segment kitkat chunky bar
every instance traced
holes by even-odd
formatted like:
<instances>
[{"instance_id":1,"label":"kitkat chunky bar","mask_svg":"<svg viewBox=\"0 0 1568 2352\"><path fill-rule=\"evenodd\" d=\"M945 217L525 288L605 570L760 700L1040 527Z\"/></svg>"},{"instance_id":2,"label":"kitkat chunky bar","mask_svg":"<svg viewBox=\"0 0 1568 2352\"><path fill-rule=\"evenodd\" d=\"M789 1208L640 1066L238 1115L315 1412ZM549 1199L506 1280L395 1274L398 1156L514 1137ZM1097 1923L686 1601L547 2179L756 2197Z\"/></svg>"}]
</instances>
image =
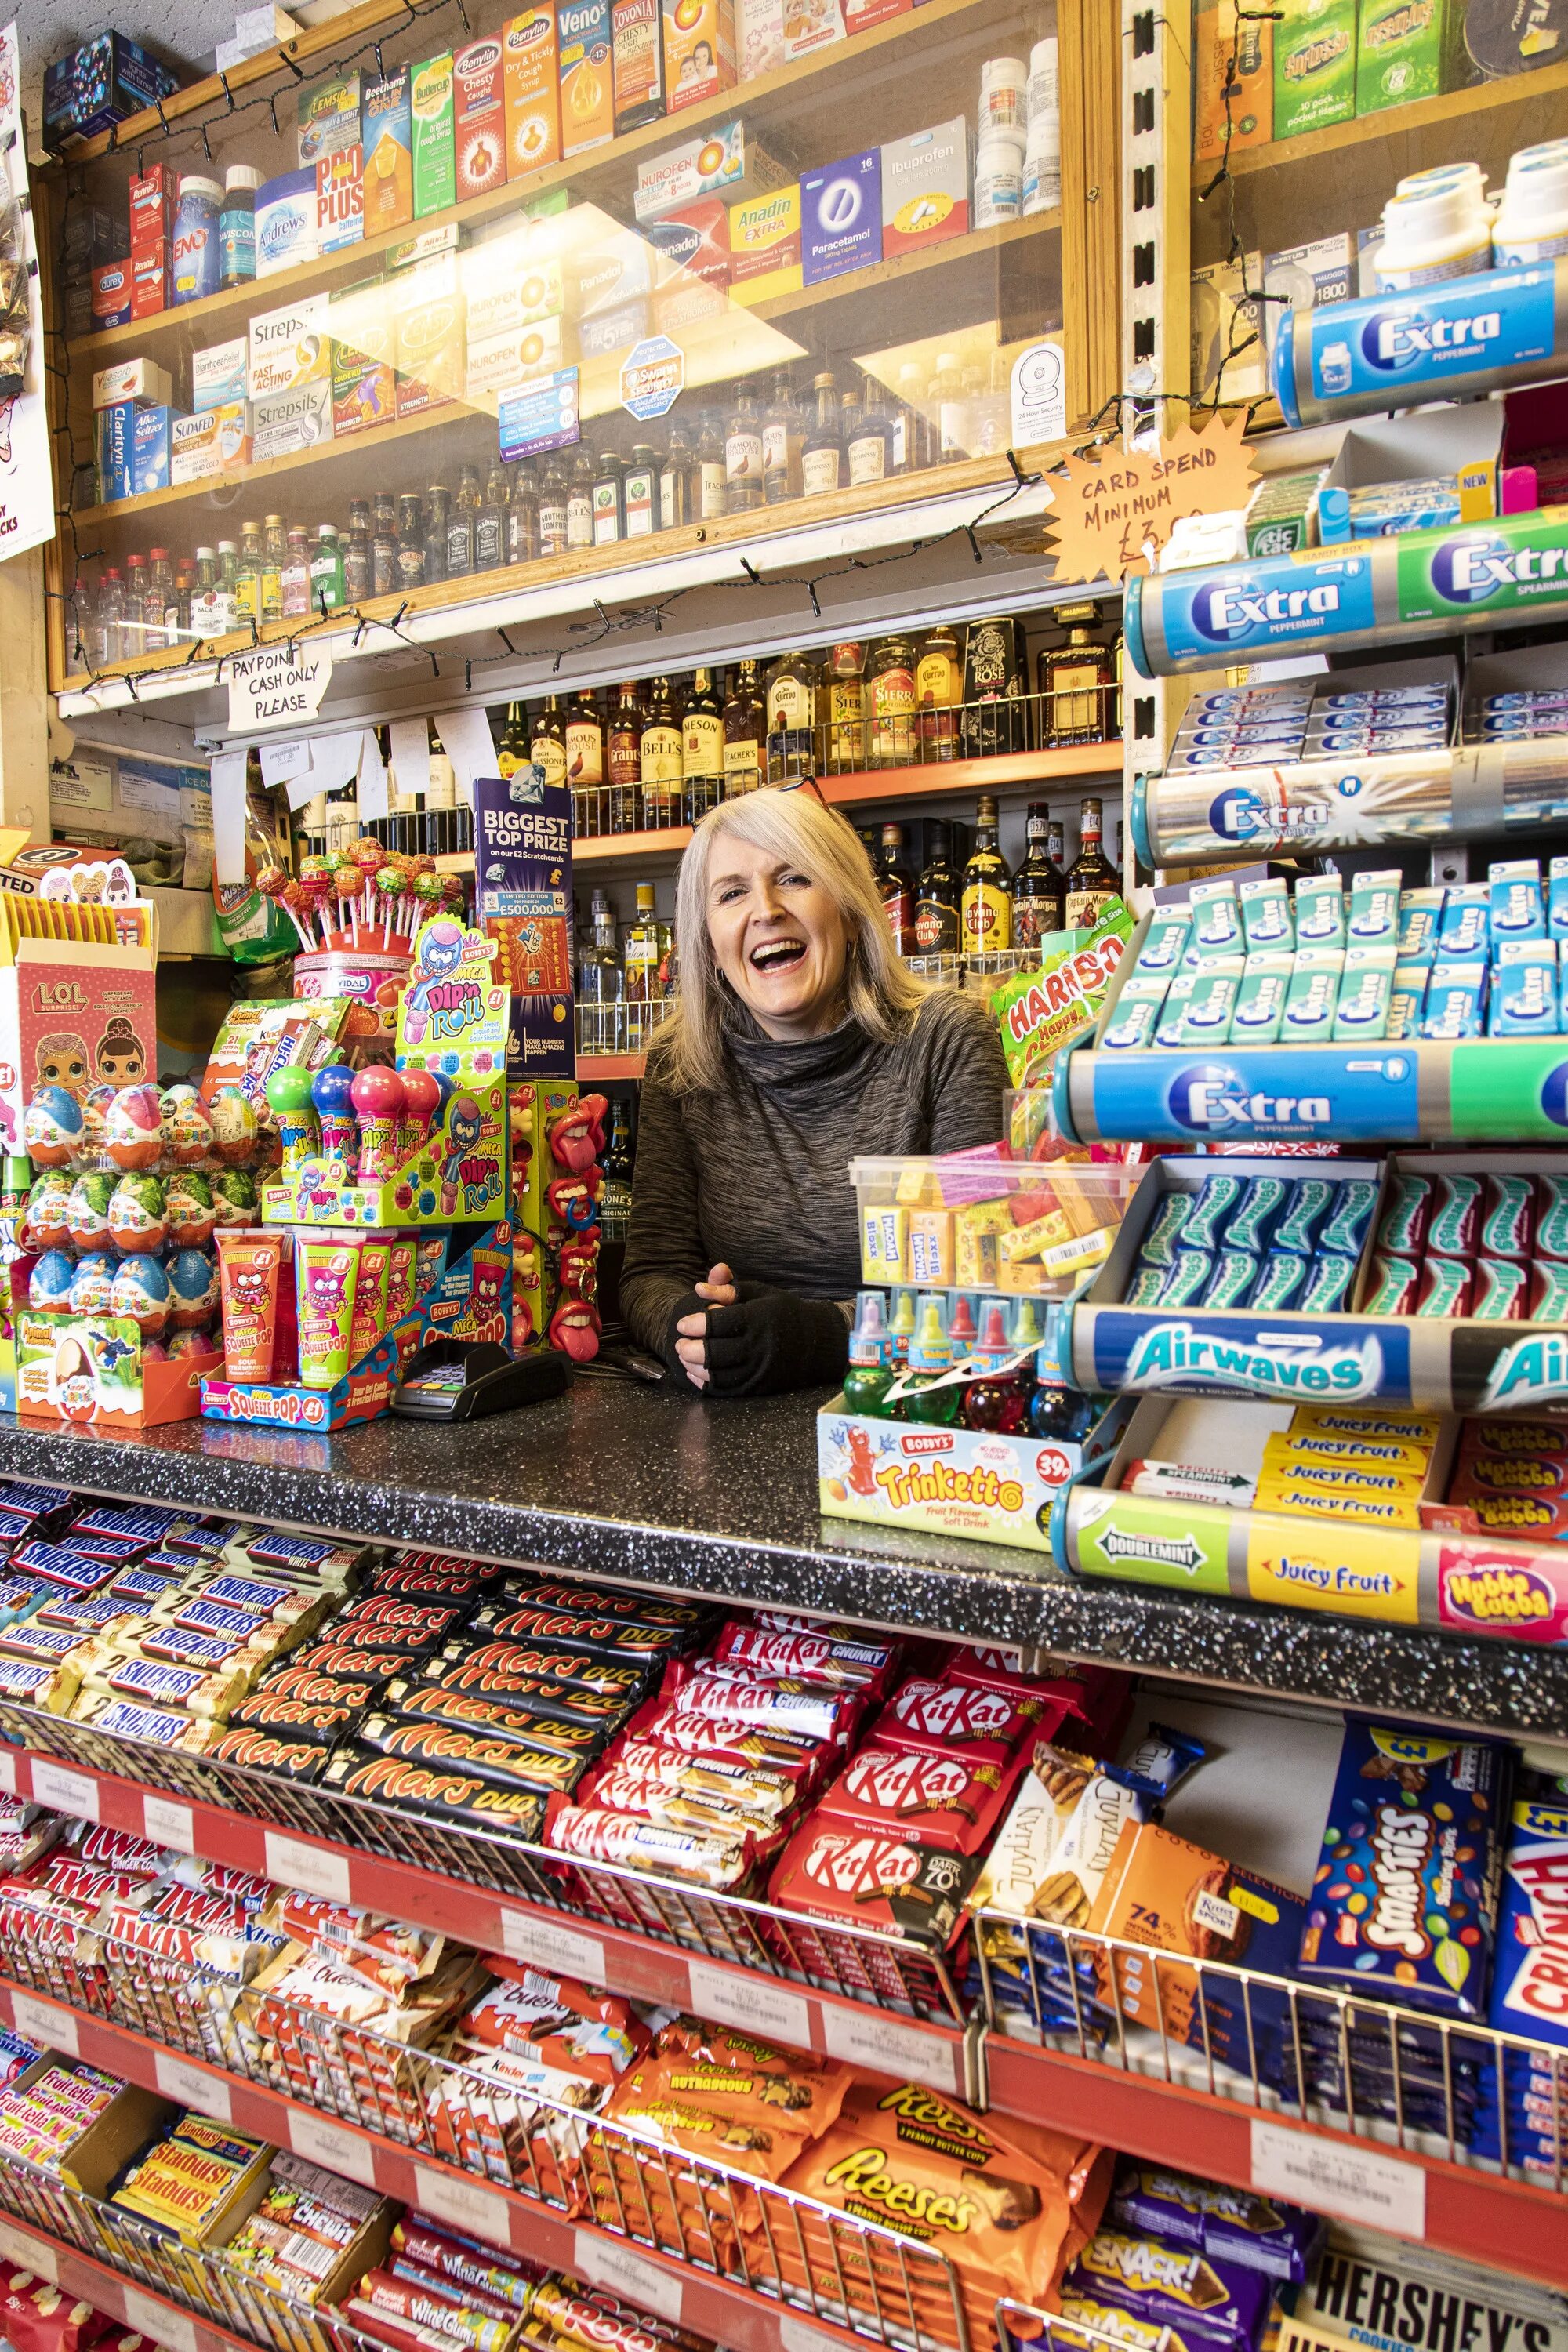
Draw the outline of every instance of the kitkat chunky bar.
<instances>
[{"instance_id":1,"label":"kitkat chunky bar","mask_svg":"<svg viewBox=\"0 0 1568 2352\"><path fill-rule=\"evenodd\" d=\"M1512 1751L1493 1743L1458 1740L1363 1718L1348 1719L1322 1847L1301 1940L1299 1971L1303 1979L1459 2018L1484 2018L1487 2012L1502 1853L1513 1765Z\"/></svg>"}]
</instances>

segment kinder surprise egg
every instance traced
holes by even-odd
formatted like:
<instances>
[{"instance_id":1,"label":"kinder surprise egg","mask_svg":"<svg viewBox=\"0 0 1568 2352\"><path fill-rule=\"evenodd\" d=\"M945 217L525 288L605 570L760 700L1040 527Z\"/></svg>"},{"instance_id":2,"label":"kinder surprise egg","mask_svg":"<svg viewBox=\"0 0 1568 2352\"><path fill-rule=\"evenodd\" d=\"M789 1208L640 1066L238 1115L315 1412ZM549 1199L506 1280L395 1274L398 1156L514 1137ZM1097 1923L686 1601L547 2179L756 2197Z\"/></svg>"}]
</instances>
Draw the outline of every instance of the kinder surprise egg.
<instances>
[{"instance_id":1,"label":"kinder surprise egg","mask_svg":"<svg viewBox=\"0 0 1568 2352\"><path fill-rule=\"evenodd\" d=\"M163 1141L159 1099L155 1087L145 1085L117 1089L105 1119L105 1144L109 1157L116 1167L127 1171L152 1169L162 1154Z\"/></svg>"},{"instance_id":2,"label":"kinder surprise egg","mask_svg":"<svg viewBox=\"0 0 1568 2352\"><path fill-rule=\"evenodd\" d=\"M255 1222L258 1206L257 1189L253 1179L246 1171L229 1168L216 1171L209 1180L216 1224L220 1226L245 1225Z\"/></svg>"},{"instance_id":3,"label":"kinder surprise egg","mask_svg":"<svg viewBox=\"0 0 1568 2352\"><path fill-rule=\"evenodd\" d=\"M77 1265L69 1296L71 1312L87 1315L102 1315L110 1312L117 1262L109 1254L99 1252L84 1255Z\"/></svg>"},{"instance_id":4,"label":"kinder surprise egg","mask_svg":"<svg viewBox=\"0 0 1568 2352\"><path fill-rule=\"evenodd\" d=\"M73 1259L62 1250L49 1250L37 1259L31 1271L28 1291L29 1305L36 1309L63 1309L68 1307L75 1270Z\"/></svg>"},{"instance_id":5,"label":"kinder surprise egg","mask_svg":"<svg viewBox=\"0 0 1568 2352\"><path fill-rule=\"evenodd\" d=\"M218 1277L216 1261L209 1254L195 1247L177 1251L167 1269L168 1285L173 1297L172 1319L176 1327L188 1327L205 1322L210 1317L218 1297Z\"/></svg>"},{"instance_id":6,"label":"kinder surprise egg","mask_svg":"<svg viewBox=\"0 0 1568 2352\"><path fill-rule=\"evenodd\" d=\"M68 1171L52 1169L37 1178L27 1197L20 1238L24 1249L47 1249L61 1246L68 1237L68 1206L73 1182Z\"/></svg>"},{"instance_id":7,"label":"kinder surprise egg","mask_svg":"<svg viewBox=\"0 0 1568 2352\"><path fill-rule=\"evenodd\" d=\"M160 1333L170 1318L171 1287L163 1268L154 1257L144 1254L124 1259L113 1279L110 1310L116 1316L129 1317L146 1336Z\"/></svg>"},{"instance_id":8,"label":"kinder surprise egg","mask_svg":"<svg viewBox=\"0 0 1568 2352\"><path fill-rule=\"evenodd\" d=\"M105 1173L93 1171L79 1176L73 1184L67 1208L68 1227L71 1242L79 1251L103 1247L108 1238L108 1212L116 1180Z\"/></svg>"},{"instance_id":9,"label":"kinder surprise egg","mask_svg":"<svg viewBox=\"0 0 1568 2352\"><path fill-rule=\"evenodd\" d=\"M100 1167L105 1158L105 1132L108 1110L113 1099L114 1090L106 1086L89 1090L82 1105L82 1134L77 1150L73 1156L73 1165L83 1167Z\"/></svg>"},{"instance_id":10,"label":"kinder surprise egg","mask_svg":"<svg viewBox=\"0 0 1568 2352\"><path fill-rule=\"evenodd\" d=\"M170 1351L162 1341L154 1339L145 1340L142 1349L142 1363L165 1361L169 1360Z\"/></svg>"},{"instance_id":11,"label":"kinder surprise egg","mask_svg":"<svg viewBox=\"0 0 1568 2352\"><path fill-rule=\"evenodd\" d=\"M25 1150L38 1167L43 1169L65 1167L82 1140L83 1120L82 1106L63 1087L54 1086L38 1088L28 1103L24 1115L23 1139Z\"/></svg>"},{"instance_id":12,"label":"kinder surprise egg","mask_svg":"<svg viewBox=\"0 0 1568 2352\"><path fill-rule=\"evenodd\" d=\"M169 1088L161 1096L160 1111L163 1144L176 1166L199 1167L215 1146L212 1121L195 1087L185 1083Z\"/></svg>"},{"instance_id":13,"label":"kinder surprise egg","mask_svg":"<svg viewBox=\"0 0 1568 2352\"><path fill-rule=\"evenodd\" d=\"M207 1328L176 1328L171 1333L166 1345L166 1354L172 1360L191 1358L217 1359L223 1352L216 1337Z\"/></svg>"},{"instance_id":14,"label":"kinder surprise egg","mask_svg":"<svg viewBox=\"0 0 1568 2352\"><path fill-rule=\"evenodd\" d=\"M207 1109L213 1147L218 1157L231 1167L242 1167L254 1155L259 1134L259 1122L252 1103L237 1086L220 1087Z\"/></svg>"},{"instance_id":15,"label":"kinder surprise egg","mask_svg":"<svg viewBox=\"0 0 1568 2352\"><path fill-rule=\"evenodd\" d=\"M165 1188L165 1210L168 1239L177 1247L202 1247L211 1241L217 1220L212 1185L205 1176L189 1171L178 1171L169 1179Z\"/></svg>"},{"instance_id":16,"label":"kinder surprise egg","mask_svg":"<svg viewBox=\"0 0 1568 2352\"><path fill-rule=\"evenodd\" d=\"M164 1187L159 1177L144 1172L123 1175L116 1184L108 1206L108 1233L116 1248L126 1255L160 1250L168 1235Z\"/></svg>"}]
</instances>

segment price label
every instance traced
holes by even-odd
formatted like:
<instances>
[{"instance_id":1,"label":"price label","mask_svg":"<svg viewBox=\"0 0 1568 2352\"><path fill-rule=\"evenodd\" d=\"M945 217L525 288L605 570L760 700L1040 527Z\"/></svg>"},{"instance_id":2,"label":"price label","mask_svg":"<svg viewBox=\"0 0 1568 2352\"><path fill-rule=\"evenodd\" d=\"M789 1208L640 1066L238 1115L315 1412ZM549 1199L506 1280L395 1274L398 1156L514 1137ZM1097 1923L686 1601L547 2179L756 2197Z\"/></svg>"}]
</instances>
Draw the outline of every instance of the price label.
<instances>
[{"instance_id":1,"label":"price label","mask_svg":"<svg viewBox=\"0 0 1568 2352\"><path fill-rule=\"evenodd\" d=\"M363 2137L326 2119L300 2110L289 2110L290 2142L295 2154L369 2188L376 2186L374 2149Z\"/></svg>"},{"instance_id":2,"label":"price label","mask_svg":"<svg viewBox=\"0 0 1568 2352\"><path fill-rule=\"evenodd\" d=\"M1338 2218L1418 2241L1426 2237L1426 2175L1418 2166L1359 2147L1343 2144L1255 2118L1251 2125L1251 2185L1263 2194L1306 2205Z\"/></svg>"},{"instance_id":3,"label":"price label","mask_svg":"<svg viewBox=\"0 0 1568 2352\"><path fill-rule=\"evenodd\" d=\"M605 1983L608 1972L604 1941L580 1932L544 1915L502 1910L502 1948L510 1958L556 1974L567 1975L593 1984Z\"/></svg>"},{"instance_id":4,"label":"price label","mask_svg":"<svg viewBox=\"0 0 1568 2352\"><path fill-rule=\"evenodd\" d=\"M681 2317L683 2294L680 2278L633 2248L581 2227L574 2231L574 2271L595 2284L627 2297L668 2322L678 2324Z\"/></svg>"},{"instance_id":5,"label":"price label","mask_svg":"<svg viewBox=\"0 0 1568 2352\"><path fill-rule=\"evenodd\" d=\"M318 1895L331 1902L347 1903L350 1899L350 1864L347 1857L284 1833L268 1830L265 1835L265 1875L286 1886Z\"/></svg>"},{"instance_id":6,"label":"price label","mask_svg":"<svg viewBox=\"0 0 1568 2352\"><path fill-rule=\"evenodd\" d=\"M36 1758L31 1768L34 1801L84 1820L97 1822L100 1817L100 1790L97 1782L87 1775L71 1770L51 1759Z\"/></svg>"},{"instance_id":7,"label":"price label","mask_svg":"<svg viewBox=\"0 0 1568 2352\"><path fill-rule=\"evenodd\" d=\"M871 2010L824 2003L824 2038L828 2054L850 2063L925 2083L947 2094L963 2096L962 2048L956 2039L949 2042L914 2025Z\"/></svg>"},{"instance_id":8,"label":"price label","mask_svg":"<svg viewBox=\"0 0 1568 2352\"><path fill-rule=\"evenodd\" d=\"M164 2096L195 2108L198 2113L229 2124L233 2122L230 2089L223 2079L205 2068L172 2053L159 2051L155 2059L155 2077L158 2089Z\"/></svg>"},{"instance_id":9,"label":"price label","mask_svg":"<svg viewBox=\"0 0 1568 2352\"><path fill-rule=\"evenodd\" d=\"M0 1744L0 1789L14 1796L17 1790L16 1761L16 1750Z\"/></svg>"},{"instance_id":10,"label":"price label","mask_svg":"<svg viewBox=\"0 0 1568 2352\"><path fill-rule=\"evenodd\" d=\"M689 1966L691 2010L699 2016L805 2049L810 2047L810 2005L807 2000L764 1977L749 1976L693 1959Z\"/></svg>"},{"instance_id":11,"label":"price label","mask_svg":"<svg viewBox=\"0 0 1568 2352\"><path fill-rule=\"evenodd\" d=\"M72 2012L18 1990L12 1995L12 2012L15 2030L27 2042L45 2048L51 2048L74 2057L79 2054L78 2023Z\"/></svg>"},{"instance_id":12,"label":"price label","mask_svg":"<svg viewBox=\"0 0 1568 2352\"><path fill-rule=\"evenodd\" d=\"M58 2282L58 2259L55 2249L46 2241L36 2239L6 2220L0 2221L0 2258L53 2284Z\"/></svg>"},{"instance_id":13,"label":"price label","mask_svg":"<svg viewBox=\"0 0 1568 2352\"><path fill-rule=\"evenodd\" d=\"M123 2291L124 2316L129 2327L148 2336L153 2344L168 2347L168 2352L196 2352L197 2336L195 2324L189 2315L129 2285Z\"/></svg>"},{"instance_id":14,"label":"price label","mask_svg":"<svg viewBox=\"0 0 1568 2352\"><path fill-rule=\"evenodd\" d=\"M144 1833L150 1841L188 1855L195 1853L193 1808L164 1797L147 1794L143 1799Z\"/></svg>"},{"instance_id":15,"label":"price label","mask_svg":"<svg viewBox=\"0 0 1568 2352\"><path fill-rule=\"evenodd\" d=\"M838 2339L786 2312L780 2316L778 2331L783 2352L845 2352L845 2348Z\"/></svg>"},{"instance_id":16,"label":"price label","mask_svg":"<svg viewBox=\"0 0 1568 2352\"><path fill-rule=\"evenodd\" d=\"M418 2209L503 2249L510 2245L509 2211L504 2197L449 2172L416 2166L416 2203Z\"/></svg>"}]
</instances>

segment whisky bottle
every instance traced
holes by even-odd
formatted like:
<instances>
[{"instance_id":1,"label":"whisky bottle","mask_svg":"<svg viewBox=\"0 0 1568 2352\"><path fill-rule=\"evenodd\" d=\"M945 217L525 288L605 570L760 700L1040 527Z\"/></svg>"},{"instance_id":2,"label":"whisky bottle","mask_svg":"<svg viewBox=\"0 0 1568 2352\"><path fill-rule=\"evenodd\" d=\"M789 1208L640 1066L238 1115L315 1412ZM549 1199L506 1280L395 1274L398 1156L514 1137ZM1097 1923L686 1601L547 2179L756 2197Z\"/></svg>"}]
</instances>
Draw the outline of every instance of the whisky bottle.
<instances>
[{"instance_id":1,"label":"whisky bottle","mask_svg":"<svg viewBox=\"0 0 1568 2352\"><path fill-rule=\"evenodd\" d=\"M865 757L865 731L864 648L858 643L847 641L832 646L824 667L823 683L826 704L826 768L828 773L852 773L863 767Z\"/></svg>"},{"instance_id":2,"label":"whisky bottle","mask_svg":"<svg viewBox=\"0 0 1568 2352\"><path fill-rule=\"evenodd\" d=\"M915 758L916 656L914 646L909 638L896 635L884 638L874 647L869 663L867 693L867 766L874 770L910 765Z\"/></svg>"},{"instance_id":3,"label":"whisky bottle","mask_svg":"<svg viewBox=\"0 0 1568 2352\"><path fill-rule=\"evenodd\" d=\"M609 831L615 834L632 833L642 829L640 778L640 743L643 717L635 682L624 681L618 686L605 731L605 764L609 791Z\"/></svg>"},{"instance_id":4,"label":"whisky bottle","mask_svg":"<svg viewBox=\"0 0 1568 2352\"><path fill-rule=\"evenodd\" d=\"M757 788L763 781L763 747L766 727L766 706L759 689L756 662L746 660L737 664L732 688L722 711L725 798L732 798Z\"/></svg>"},{"instance_id":5,"label":"whisky bottle","mask_svg":"<svg viewBox=\"0 0 1568 2352\"><path fill-rule=\"evenodd\" d=\"M1012 887L1014 946L1020 950L1036 950L1043 939L1065 927L1065 898L1063 879L1048 855L1049 815L1046 803L1029 804L1026 824L1026 856L1015 875Z\"/></svg>"},{"instance_id":6,"label":"whisky bottle","mask_svg":"<svg viewBox=\"0 0 1568 2352\"><path fill-rule=\"evenodd\" d=\"M648 698L639 738L639 780L644 823L651 829L669 827L680 823L683 782L683 751L681 731L675 714L670 680L665 676L650 680Z\"/></svg>"},{"instance_id":7,"label":"whisky bottle","mask_svg":"<svg viewBox=\"0 0 1568 2352\"><path fill-rule=\"evenodd\" d=\"M724 797L723 729L721 705L710 671L701 667L695 672L691 689L686 699L681 724L683 788L686 823L694 825Z\"/></svg>"},{"instance_id":8,"label":"whisky bottle","mask_svg":"<svg viewBox=\"0 0 1568 2352\"><path fill-rule=\"evenodd\" d=\"M818 667L808 653L803 650L782 656L769 677L767 696L767 776L772 784L815 773L816 724L820 689Z\"/></svg>"},{"instance_id":9,"label":"whisky bottle","mask_svg":"<svg viewBox=\"0 0 1568 2352\"><path fill-rule=\"evenodd\" d=\"M1094 640L1090 626L1098 616L1091 604L1058 606L1055 618L1068 627L1066 644L1042 650L1037 660L1037 679L1042 701L1041 745L1052 747L1106 740L1110 730L1110 708L1114 688L1114 666L1110 650Z\"/></svg>"},{"instance_id":10,"label":"whisky bottle","mask_svg":"<svg viewBox=\"0 0 1568 2352\"><path fill-rule=\"evenodd\" d=\"M915 677L917 758L923 762L951 761L957 755L958 708L962 700L963 665L956 632L945 623L931 630L920 653Z\"/></svg>"},{"instance_id":11,"label":"whisky bottle","mask_svg":"<svg viewBox=\"0 0 1568 2352\"><path fill-rule=\"evenodd\" d=\"M548 695L534 720L531 743L531 753L534 764L542 771L544 782L548 785L560 785L565 783L567 768L565 717L560 696L553 692Z\"/></svg>"}]
</instances>

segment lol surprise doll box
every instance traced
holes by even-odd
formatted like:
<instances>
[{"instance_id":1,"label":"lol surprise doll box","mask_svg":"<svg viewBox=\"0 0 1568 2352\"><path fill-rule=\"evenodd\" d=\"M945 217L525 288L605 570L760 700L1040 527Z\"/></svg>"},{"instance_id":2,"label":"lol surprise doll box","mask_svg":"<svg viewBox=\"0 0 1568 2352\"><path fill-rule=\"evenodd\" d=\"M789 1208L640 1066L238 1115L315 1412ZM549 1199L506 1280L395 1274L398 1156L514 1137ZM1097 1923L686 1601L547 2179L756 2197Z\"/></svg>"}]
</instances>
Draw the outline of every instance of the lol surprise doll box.
<instances>
[{"instance_id":1,"label":"lol surprise doll box","mask_svg":"<svg viewBox=\"0 0 1568 2352\"><path fill-rule=\"evenodd\" d=\"M12 919L0 919L0 1144L7 1154L20 1153L23 1116L27 1102L39 1087L58 1084L80 1100L97 1087L115 1089L156 1077L155 952L152 946L107 945L88 938L22 936ZM78 910L59 907L57 915L69 923ZM13 903L0 898L0 916L12 917Z\"/></svg>"}]
</instances>

